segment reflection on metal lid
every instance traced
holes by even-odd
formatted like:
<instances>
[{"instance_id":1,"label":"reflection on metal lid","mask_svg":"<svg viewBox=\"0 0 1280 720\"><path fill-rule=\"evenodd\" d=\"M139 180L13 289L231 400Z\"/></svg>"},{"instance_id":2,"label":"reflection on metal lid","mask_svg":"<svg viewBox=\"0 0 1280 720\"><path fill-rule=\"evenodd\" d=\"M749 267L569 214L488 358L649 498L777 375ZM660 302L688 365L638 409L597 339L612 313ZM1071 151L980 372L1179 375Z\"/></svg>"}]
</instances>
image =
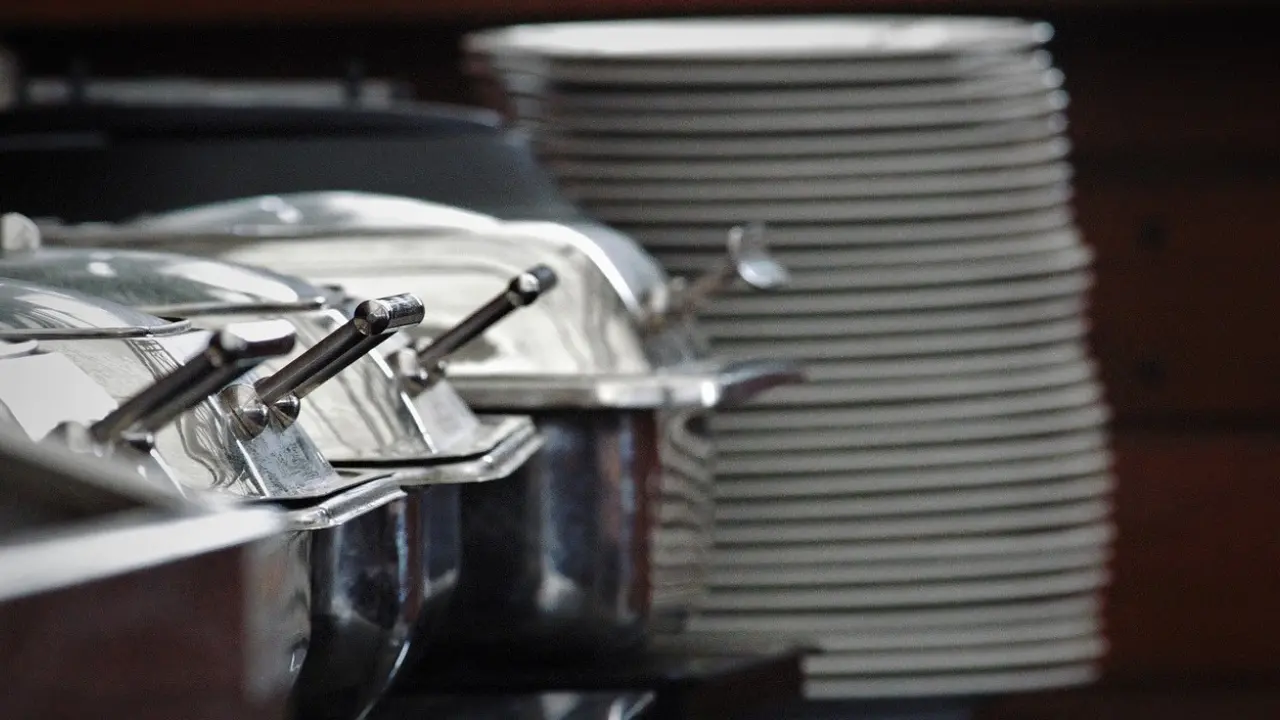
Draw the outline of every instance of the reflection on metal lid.
<instances>
[{"instance_id":1,"label":"reflection on metal lid","mask_svg":"<svg viewBox=\"0 0 1280 720\"><path fill-rule=\"evenodd\" d=\"M84 330L88 336L115 337L140 331L144 334L173 330L174 323L137 311L125 306L100 300L78 293L57 290L8 279L0 279L0 336L7 340L36 338L54 334L50 331Z\"/></svg>"}]
</instances>

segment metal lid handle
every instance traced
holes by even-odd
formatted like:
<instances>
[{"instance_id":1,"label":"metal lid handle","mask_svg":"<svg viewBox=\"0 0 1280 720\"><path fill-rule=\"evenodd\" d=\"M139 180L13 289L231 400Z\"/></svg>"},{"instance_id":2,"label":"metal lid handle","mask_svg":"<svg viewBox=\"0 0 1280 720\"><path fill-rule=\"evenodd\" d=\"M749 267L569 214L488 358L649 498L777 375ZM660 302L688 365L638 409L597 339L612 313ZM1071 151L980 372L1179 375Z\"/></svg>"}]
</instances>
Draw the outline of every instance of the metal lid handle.
<instances>
[{"instance_id":1,"label":"metal lid handle","mask_svg":"<svg viewBox=\"0 0 1280 720\"><path fill-rule=\"evenodd\" d=\"M354 309L352 318L345 324L321 340L271 376L260 381L256 386L261 400L270 406L291 395L298 398L302 398L389 338L396 330L418 324L425 318L422 301L410 293L363 301Z\"/></svg>"},{"instance_id":2,"label":"metal lid handle","mask_svg":"<svg viewBox=\"0 0 1280 720\"><path fill-rule=\"evenodd\" d=\"M541 295L555 287L558 279L554 271L546 265L537 265L516 276L509 284L507 289L435 339L418 353L419 366L429 371L437 366L448 356L475 338L516 309L534 303Z\"/></svg>"},{"instance_id":3,"label":"metal lid handle","mask_svg":"<svg viewBox=\"0 0 1280 720\"><path fill-rule=\"evenodd\" d=\"M756 222L731 228L728 234L726 255L722 260L692 281L675 278L648 298L649 315L645 322L649 330L661 329L671 320L689 316L705 305L714 297L740 281L757 290L771 290L786 285L790 280L789 271L769 254L764 224Z\"/></svg>"},{"instance_id":4,"label":"metal lid handle","mask_svg":"<svg viewBox=\"0 0 1280 720\"><path fill-rule=\"evenodd\" d=\"M697 278L680 292L677 301L677 312L684 313L692 312L705 305L710 298L726 290L739 280L757 290L771 290L785 285L790 279L789 272L768 253L764 224L752 223L745 226L736 226L729 231L726 256L720 263Z\"/></svg>"},{"instance_id":5,"label":"metal lid handle","mask_svg":"<svg viewBox=\"0 0 1280 720\"><path fill-rule=\"evenodd\" d=\"M174 371L119 405L116 409L89 428L92 439L102 443L123 439L131 432L155 432L209 396L268 358L291 352L296 340L292 325L282 319L250 323L233 324L214 334L204 350Z\"/></svg>"}]
</instances>

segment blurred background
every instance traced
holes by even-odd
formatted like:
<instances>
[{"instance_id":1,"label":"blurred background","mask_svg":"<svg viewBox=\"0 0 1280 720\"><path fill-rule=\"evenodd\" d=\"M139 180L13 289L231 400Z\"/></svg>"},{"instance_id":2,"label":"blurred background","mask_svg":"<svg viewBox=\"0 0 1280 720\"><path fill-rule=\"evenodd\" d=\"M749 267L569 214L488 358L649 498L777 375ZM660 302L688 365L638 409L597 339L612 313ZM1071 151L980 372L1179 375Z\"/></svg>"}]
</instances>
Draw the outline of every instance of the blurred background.
<instances>
[{"instance_id":1,"label":"blurred background","mask_svg":"<svg viewBox=\"0 0 1280 720\"><path fill-rule=\"evenodd\" d=\"M1280 52L1265 2L1214 0L845 0L454 0L446 3L421 0L9 0L0 6L0 43L17 54L30 75L142 76L386 78L410 84L419 99L466 103L478 102L461 70L460 37L478 28L533 21L650 16L832 12L990 14L1042 18L1057 29L1049 48L1066 79L1079 226L1096 255L1092 338L1114 414L1117 540L1106 604L1107 654L1102 683L1087 688L992 701L980 716L999 718L1280 718L1280 491L1280 334L1269 328L1280 302L1280 232Z\"/></svg>"}]
</instances>

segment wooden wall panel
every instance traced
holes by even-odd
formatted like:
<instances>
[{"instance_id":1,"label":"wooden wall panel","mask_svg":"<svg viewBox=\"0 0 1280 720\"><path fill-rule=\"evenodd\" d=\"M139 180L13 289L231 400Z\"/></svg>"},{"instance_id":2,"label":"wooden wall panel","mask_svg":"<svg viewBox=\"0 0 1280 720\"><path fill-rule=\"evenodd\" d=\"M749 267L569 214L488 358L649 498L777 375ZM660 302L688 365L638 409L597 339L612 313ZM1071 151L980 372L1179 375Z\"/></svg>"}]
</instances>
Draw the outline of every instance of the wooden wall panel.
<instances>
[{"instance_id":1,"label":"wooden wall panel","mask_svg":"<svg viewBox=\"0 0 1280 720\"><path fill-rule=\"evenodd\" d=\"M996 699L985 702L975 715L975 720L1274 720L1280 716L1280 689L1269 686L1242 686L1229 683L1221 683L1207 687L1183 684L1158 685L1153 687L1129 688L1100 687Z\"/></svg>"},{"instance_id":2,"label":"wooden wall panel","mask_svg":"<svg viewBox=\"0 0 1280 720\"><path fill-rule=\"evenodd\" d=\"M1118 484L1115 519L1120 533L1115 552L1112 583L1107 593L1107 632L1112 646L1105 666L1111 679L1259 676L1280 681L1280 480L1280 432L1174 432L1128 431L1116 437Z\"/></svg>"},{"instance_id":3,"label":"wooden wall panel","mask_svg":"<svg viewBox=\"0 0 1280 720\"><path fill-rule=\"evenodd\" d=\"M1082 177L1078 183L1077 212L1087 242L1096 249L1097 284L1093 294L1094 341L1111 399L1120 417L1127 420L1181 417L1263 416L1280 418L1280 218L1280 179L1206 173L1199 177Z\"/></svg>"}]
</instances>

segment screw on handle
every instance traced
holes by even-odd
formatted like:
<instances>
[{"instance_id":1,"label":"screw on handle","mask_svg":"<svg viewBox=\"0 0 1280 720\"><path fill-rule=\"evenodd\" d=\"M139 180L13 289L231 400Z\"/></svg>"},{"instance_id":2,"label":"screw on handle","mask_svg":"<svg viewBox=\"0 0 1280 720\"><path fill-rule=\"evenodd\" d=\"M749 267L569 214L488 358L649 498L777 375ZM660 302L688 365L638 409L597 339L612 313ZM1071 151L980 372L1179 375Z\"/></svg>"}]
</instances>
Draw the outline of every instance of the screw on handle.
<instances>
[{"instance_id":1,"label":"screw on handle","mask_svg":"<svg viewBox=\"0 0 1280 720\"><path fill-rule=\"evenodd\" d=\"M206 348L174 371L124 402L116 409L90 427L90 435L98 442L116 441L135 431L155 432L209 396L268 358L288 353L293 349L296 339L292 325L283 319L230 325L214 334Z\"/></svg>"},{"instance_id":2,"label":"screw on handle","mask_svg":"<svg viewBox=\"0 0 1280 720\"><path fill-rule=\"evenodd\" d=\"M494 298L438 337L418 354L419 366L428 369L435 368L448 356L480 335L497 322L518 308L532 304L543 294L556 286L558 279L554 271L546 265L537 265L516 276L509 284L505 291Z\"/></svg>"},{"instance_id":3,"label":"screw on handle","mask_svg":"<svg viewBox=\"0 0 1280 720\"><path fill-rule=\"evenodd\" d=\"M257 388L261 400L270 406L291 395L302 398L389 338L397 330L420 323L424 317L424 309L421 301L410 293L363 301L354 309L352 318L341 327L328 335L271 376L260 381Z\"/></svg>"}]
</instances>

